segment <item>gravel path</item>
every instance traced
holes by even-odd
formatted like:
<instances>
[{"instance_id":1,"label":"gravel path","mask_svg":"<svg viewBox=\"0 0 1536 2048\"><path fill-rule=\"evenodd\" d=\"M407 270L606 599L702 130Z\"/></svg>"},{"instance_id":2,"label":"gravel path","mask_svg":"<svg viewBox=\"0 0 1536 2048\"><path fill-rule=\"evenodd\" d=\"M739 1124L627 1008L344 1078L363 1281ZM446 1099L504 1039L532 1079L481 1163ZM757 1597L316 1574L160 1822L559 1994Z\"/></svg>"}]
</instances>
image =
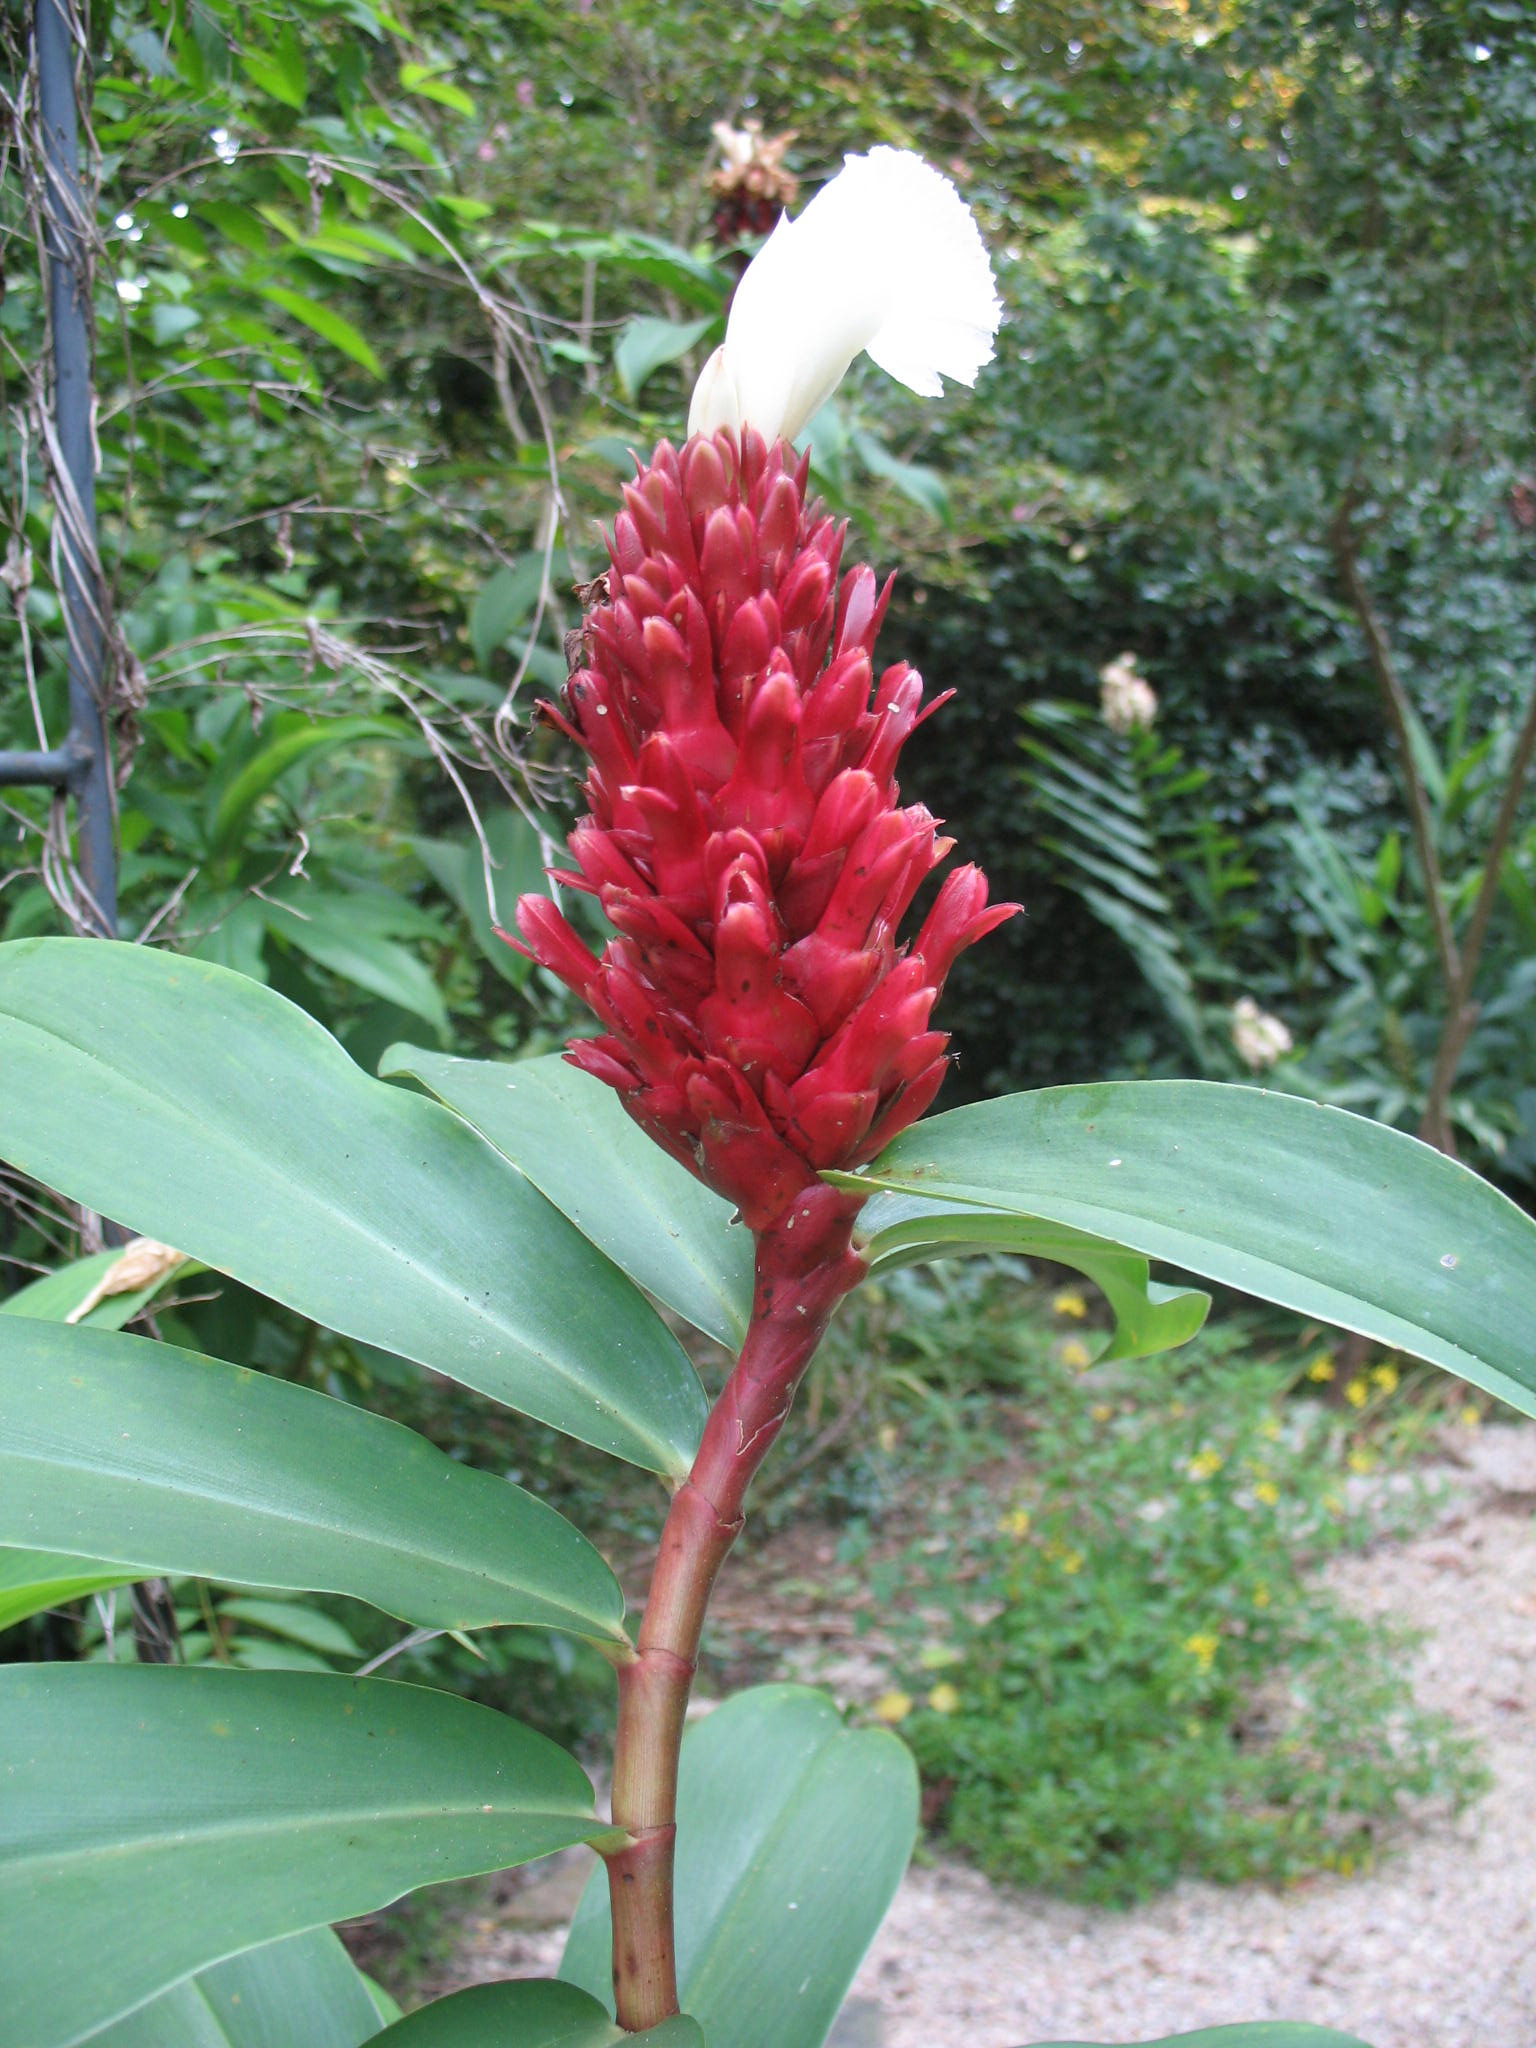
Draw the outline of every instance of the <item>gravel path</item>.
<instances>
[{"instance_id":1,"label":"gravel path","mask_svg":"<svg viewBox=\"0 0 1536 2048\"><path fill-rule=\"evenodd\" d=\"M1341 1564L1335 1583L1356 1608L1430 1630L1415 1671L1418 1696L1477 1734L1495 1785L1471 1812L1416 1836L1374 1874L1352 1879L1323 1878L1286 1892L1186 1883L1146 1906L1118 1914L1000 1891L968 1869L948 1863L911 1872L854 1989L883 2009L882 2048L1004 2048L1041 2039L1126 2040L1242 2019L1294 2018L1351 2030L1375 2048L1536 2048L1536 1529L1536 1427L1521 1425L1456 1435L1453 1504L1431 1535Z\"/></svg>"},{"instance_id":2,"label":"gravel path","mask_svg":"<svg viewBox=\"0 0 1536 2048\"><path fill-rule=\"evenodd\" d=\"M1457 1432L1448 1440L1450 1504L1431 1534L1340 1563L1335 1583L1360 1612L1388 1615L1428 1632L1415 1672L1418 1695L1477 1735L1494 1787L1471 1812L1416 1832L1376 1873L1351 1879L1322 1878L1285 1892L1187 1883L1147 1905L1120 1914L1004 1891L947 1858L911 1872L857 1981L834 2041L854 2048L1008 2048L1040 2040L1127 2041L1241 2019L1291 2018L1348 2029L1374 2048L1536 2048L1536 1424ZM584 1868L564 1858L529 1886L499 1895L488 1914L467 1923L451 1965L424 1989L432 1995L492 1976L552 1974Z\"/></svg>"}]
</instances>

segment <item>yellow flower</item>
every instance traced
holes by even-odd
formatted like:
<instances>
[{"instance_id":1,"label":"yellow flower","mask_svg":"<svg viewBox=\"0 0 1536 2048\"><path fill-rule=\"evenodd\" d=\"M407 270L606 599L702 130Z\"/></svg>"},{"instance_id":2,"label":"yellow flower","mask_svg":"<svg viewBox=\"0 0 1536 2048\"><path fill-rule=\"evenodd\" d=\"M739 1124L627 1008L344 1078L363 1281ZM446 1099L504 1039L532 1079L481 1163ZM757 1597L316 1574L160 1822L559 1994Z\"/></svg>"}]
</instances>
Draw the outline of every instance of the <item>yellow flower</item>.
<instances>
[{"instance_id":1,"label":"yellow flower","mask_svg":"<svg viewBox=\"0 0 1536 2048\"><path fill-rule=\"evenodd\" d=\"M880 1450L888 1455L896 1450L899 1440L899 1432L895 1424L888 1422L880 1426L877 1435L877 1440Z\"/></svg>"},{"instance_id":2,"label":"yellow flower","mask_svg":"<svg viewBox=\"0 0 1536 2048\"><path fill-rule=\"evenodd\" d=\"M1365 1378L1356 1376L1349 1381L1344 1390L1346 1399L1353 1407L1362 1408L1369 1399L1369 1385Z\"/></svg>"},{"instance_id":3,"label":"yellow flower","mask_svg":"<svg viewBox=\"0 0 1536 2048\"><path fill-rule=\"evenodd\" d=\"M1078 1339L1068 1339L1062 1345L1060 1351L1061 1362L1067 1367L1077 1370L1085 1370L1091 1362L1091 1355L1087 1347Z\"/></svg>"},{"instance_id":4,"label":"yellow flower","mask_svg":"<svg viewBox=\"0 0 1536 2048\"><path fill-rule=\"evenodd\" d=\"M1271 1603L1272 1597L1269 1589L1266 1585L1260 1584L1254 1588L1252 1599L1254 1607L1260 1610L1266 1609Z\"/></svg>"},{"instance_id":5,"label":"yellow flower","mask_svg":"<svg viewBox=\"0 0 1536 2048\"><path fill-rule=\"evenodd\" d=\"M928 1643L921 1649L919 1662L925 1670L940 1670L962 1661L962 1653L952 1645L937 1643Z\"/></svg>"},{"instance_id":6,"label":"yellow flower","mask_svg":"<svg viewBox=\"0 0 1536 2048\"><path fill-rule=\"evenodd\" d=\"M1267 1506L1274 1506L1278 1504L1280 1497L1279 1487L1271 1480L1266 1479L1257 1483L1253 1489L1255 1498Z\"/></svg>"},{"instance_id":7,"label":"yellow flower","mask_svg":"<svg viewBox=\"0 0 1536 2048\"><path fill-rule=\"evenodd\" d=\"M1208 1447L1198 1452L1188 1465L1187 1470L1188 1477L1196 1481L1203 1481L1221 1470L1224 1460L1220 1453Z\"/></svg>"},{"instance_id":8,"label":"yellow flower","mask_svg":"<svg viewBox=\"0 0 1536 2048\"><path fill-rule=\"evenodd\" d=\"M1020 1540L1027 1536L1031 1525L1030 1512L1022 1508L1016 1508L1003 1516L998 1525L1000 1531Z\"/></svg>"},{"instance_id":9,"label":"yellow flower","mask_svg":"<svg viewBox=\"0 0 1536 2048\"><path fill-rule=\"evenodd\" d=\"M1480 1425L1483 1419L1482 1412L1478 1406L1472 1403L1467 1403L1459 1412L1458 1418L1463 1425L1471 1427L1476 1427Z\"/></svg>"},{"instance_id":10,"label":"yellow flower","mask_svg":"<svg viewBox=\"0 0 1536 2048\"><path fill-rule=\"evenodd\" d=\"M1195 1633L1186 1638L1182 1646L1185 1652L1195 1658L1202 1673L1210 1672L1220 1646L1220 1637L1215 1633Z\"/></svg>"},{"instance_id":11,"label":"yellow flower","mask_svg":"<svg viewBox=\"0 0 1536 2048\"><path fill-rule=\"evenodd\" d=\"M1170 1403L1169 1412L1170 1417L1174 1419L1182 1419L1187 1412L1186 1405L1182 1401L1176 1400Z\"/></svg>"},{"instance_id":12,"label":"yellow flower","mask_svg":"<svg viewBox=\"0 0 1536 2048\"><path fill-rule=\"evenodd\" d=\"M1385 1393L1391 1393L1398 1387L1400 1377L1398 1369L1394 1364L1384 1363L1373 1368L1370 1375L1371 1381Z\"/></svg>"},{"instance_id":13,"label":"yellow flower","mask_svg":"<svg viewBox=\"0 0 1536 2048\"><path fill-rule=\"evenodd\" d=\"M1103 1423L1111 1419L1114 1413L1113 1404L1105 1403L1094 1404L1090 1412L1092 1421Z\"/></svg>"},{"instance_id":14,"label":"yellow flower","mask_svg":"<svg viewBox=\"0 0 1536 2048\"><path fill-rule=\"evenodd\" d=\"M932 1688L927 1697L927 1703L930 1709L938 1713L947 1715L955 1712L961 1706L961 1695L955 1686L947 1682L942 1682Z\"/></svg>"},{"instance_id":15,"label":"yellow flower","mask_svg":"<svg viewBox=\"0 0 1536 2048\"><path fill-rule=\"evenodd\" d=\"M1341 1497L1336 1493L1329 1493L1322 1498L1322 1506L1330 1515L1338 1516L1344 1512L1344 1503Z\"/></svg>"},{"instance_id":16,"label":"yellow flower","mask_svg":"<svg viewBox=\"0 0 1536 2048\"><path fill-rule=\"evenodd\" d=\"M1079 1320L1085 1318L1088 1312L1086 1301L1080 1292L1068 1289L1057 1293L1053 1298L1051 1306L1055 1314Z\"/></svg>"},{"instance_id":17,"label":"yellow flower","mask_svg":"<svg viewBox=\"0 0 1536 2048\"><path fill-rule=\"evenodd\" d=\"M1277 1417L1269 1417L1259 1427L1259 1435L1269 1441L1276 1441L1282 1436L1282 1425Z\"/></svg>"},{"instance_id":18,"label":"yellow flower","mask_svg":"<svg viewBox=\"0 0 1536 2048\"><path fill-rule=\"evenodd\" d=\"M1335 1378L1335 1368L1331 1355L1323 1352L1307 1369L1306 1377L1313 1382L1324 1383L1331 1381Z\"/></svg>"},{"instance_id":19,"label":"yellow flower","mask_svg":"<svg viewBox=\"0 0 1536 2048\"><path fill-rule=\"evenodd\" d=\"M905 1691L892 1690L884 1693L873 1703L872 1712L875 1718L886 1725L897 1724L909 1716L913 1707L913 1701Z\"/></svg>"},{"instance_id":20,"label":"yellow flower","mask_svg":"<svg viewBox=\"0 0 1536 2048\"><path fill-rule=\"evenodd\" d=\"M1364 1449L1357 1448L1349 1451L1346 1462L1351 1473L1362 1475L1374 1470L1375 1459L1372 1453Z\"/></svg>"},{"instance_id":21,"label":"yellow flower","mask_svg":"<svg viewBox=\"0 0 1536 2048\"><path fill-rule=\"evenodd\" d=\"M1085 1560L1082 1552L1075 1549L1068 1549L1061 1559L1061 1568L1066 1575L1076 1575L1082 1568Z\"/></svg>"}]
</instances>

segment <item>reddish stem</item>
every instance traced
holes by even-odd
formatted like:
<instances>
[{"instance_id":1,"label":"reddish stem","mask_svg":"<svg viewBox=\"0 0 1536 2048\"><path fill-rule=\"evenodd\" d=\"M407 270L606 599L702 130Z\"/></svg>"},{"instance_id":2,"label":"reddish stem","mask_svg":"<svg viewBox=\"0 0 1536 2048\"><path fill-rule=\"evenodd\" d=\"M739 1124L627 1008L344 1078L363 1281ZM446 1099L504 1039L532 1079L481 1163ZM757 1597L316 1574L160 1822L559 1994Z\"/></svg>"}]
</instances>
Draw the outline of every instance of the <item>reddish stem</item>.
<instances>
[{"instance_id":1,"label":"reddish stem","mask_svg":"<svg viewBox=\"0 0 1536 2048\"><path fill-rule=\"evenodd\" d=\"M741 1529L747 1488L789 1413L795 1390L841 1297L864 1276L864 1263L850 1248L852 1225L861 1203L817 1182L758 1234L753 1311L740 1357L711 1414L689 1477L675 1495L664 1528L634 1660L620 1667L612 1819L628 1833L627 1845L607 1857L613 1922L613 1978L619 2025L632 2032L656 2025L678 2011L673 1922L673 1862L679 1749L705 1614L716 1574Z\"/></svg>"}]
</instances>

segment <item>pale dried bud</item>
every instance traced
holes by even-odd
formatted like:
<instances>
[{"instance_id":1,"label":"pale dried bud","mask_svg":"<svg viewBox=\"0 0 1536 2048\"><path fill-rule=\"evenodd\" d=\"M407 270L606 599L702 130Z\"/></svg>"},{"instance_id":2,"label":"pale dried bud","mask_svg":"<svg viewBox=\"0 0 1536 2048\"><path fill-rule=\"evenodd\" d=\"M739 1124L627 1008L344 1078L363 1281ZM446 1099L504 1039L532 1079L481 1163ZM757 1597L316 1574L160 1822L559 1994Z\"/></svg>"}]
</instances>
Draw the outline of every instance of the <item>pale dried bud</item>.
<instances>
[{"instance_id":1,"label":"pale dried bud","mask_svg":"<svg viewBox=\"0 0 1536 2048\"><path fill-rule=\"evenodd\" d=\"M1155 691L1138 669L1135 654L1126 651L1100 671L1102 717L1105 723L1116 733L1124 735L1133 731L1150 729L1156 718L1158 701Z\"/></svg>"},{"instance_id":2,"label":"pale dried bud","mask_svg":"<svg viewBox=\"0 0 1536 2048\"><path fill-rule=\"evenodd\" d=\"M1251 996L1244 996L1234 1006L1231 1018L1231 1039L1239 1057L1250 1070L1256 1072L1269 1069L1293 1049L1293 1039L1288 1029L1277 1017L1262 1011Z\"/></svg>"},{"instance_id":3,"label":"pale dried bud","mask_svg":"<svg viewBox=\"0 0 1536 2048\"><path fill-rule=\"evenodd\" d=\"M64 1319L67 1324L81 1323L104 1299L133 1292L155 1285L172 1274L185 1261L186 1255L155 1240L143 1237L130 1240L118 1257L81 1301Z\"/></svg>"}]
</instances>

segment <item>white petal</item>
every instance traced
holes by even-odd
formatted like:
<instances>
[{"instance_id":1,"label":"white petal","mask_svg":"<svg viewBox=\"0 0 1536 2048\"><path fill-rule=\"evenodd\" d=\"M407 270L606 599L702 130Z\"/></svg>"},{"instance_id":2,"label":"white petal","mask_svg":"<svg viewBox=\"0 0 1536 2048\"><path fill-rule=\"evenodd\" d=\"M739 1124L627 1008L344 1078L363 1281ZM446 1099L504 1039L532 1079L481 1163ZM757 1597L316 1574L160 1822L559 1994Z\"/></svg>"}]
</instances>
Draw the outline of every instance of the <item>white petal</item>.
<instances>
[{"instance_id":1,"label":"white petal","mask_svg":"<svg viewBox=\"0 0 1536 2048\"><path fill-rule=\"evenodd\" d=\"M913 153L880 146L865 156L852 156L795 221L784 216L742 278L732 304L725 341L700 378L690 411L689 433L750 424L768 439L794 436L831 395L857 354L864 350L898 381L925 395L940 395L944 376L970 385L990 358L1002 310L975 218L949 181Z\"/></svg>"}]
</instances>

